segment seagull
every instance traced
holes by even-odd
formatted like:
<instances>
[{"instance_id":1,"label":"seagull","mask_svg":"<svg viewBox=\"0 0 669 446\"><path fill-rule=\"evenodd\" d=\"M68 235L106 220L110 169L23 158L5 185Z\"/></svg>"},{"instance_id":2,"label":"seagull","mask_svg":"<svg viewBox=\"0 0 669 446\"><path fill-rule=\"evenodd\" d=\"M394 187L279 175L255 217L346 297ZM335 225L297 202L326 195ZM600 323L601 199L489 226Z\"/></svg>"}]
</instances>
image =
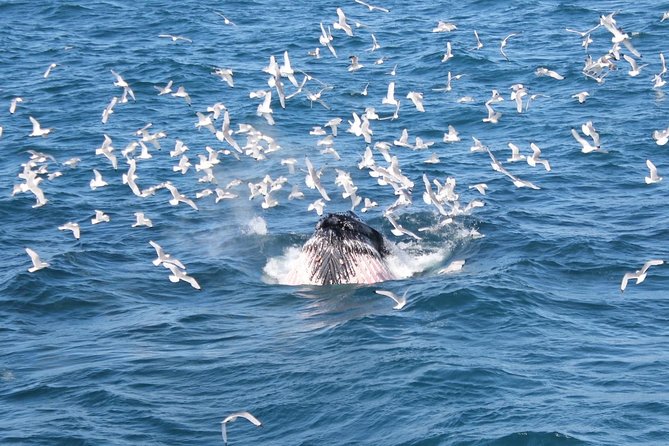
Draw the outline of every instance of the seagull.
<instances>
[{"instance_id":1,"label":"seagull","mask_svg":"<svg viewBox=\"0 0 669 446\"><path fill-rule=\"evenodd\" d=\"M646 262L645 262L641 269L634 272L629 272L624 275L621 284L620 289L622 294L624 292L630 279L636 279L636 285L641 283L646 279L648 269L652 266L658 266L664 264L664 261L660 259L652 259Z\"/></svg>"},{"instance_id":2,"label":"seagull","mask_svg":"<svg viewBox=\"0 0 669 446\"><path fill-rule=\"evenodd\" d=\"M197 205L193 201L182 194L176 188L172 183L168 181L164 185L171 193L173 198L169 200L169 203L174 206L177 206L181 202L187 204L193 208L193 209L198 210Z\"/></svg>"},{"instance_id":3,"label":"seagull","mask_svg":"<svg viewBox=\"0 0 669 446\"><path fill-rule=\"evenodd\" d=\"M42 128L40 124L36 119L31 116L29 116L29 118L32 124L32 132L28 135L33 137L42 136L46 136L54 129L50 128Z\"/></svg>"},{"instance_id":4,"label":"seagull","mask_svg":"<svg viewBox=\"0 0 669 446\"><path fill-rule=\"evenodd\" d=\"M662 16L660 21L662 22L666 20L669 20L669 11L665 11L667 12L664 12Z\"/></svg>"},{"instance_id":5,"label":"seagull","mask_svg":"<svg viewBox=\"0 0 669 446\"><path fill-rule=\"evenodd\" d=\"M152 221L149 218L145 217L144 213L142 212L135 212L134 214L136 218L136 222L132 225L132 227L145 226L149 227L153 227Z\"/></svg>"},{"instance_id":6,"label":"seagull","mask_svg":"<svg viewBox=\"0 0 669 446\"><path fill-rule=\"evenodd\" d=\"M320 26L322 32L319 37L319 41L322 45L327 47L336 59L337 55L336 52L331 42L332 42L333 38L331 33L329 27L327 33L323 24L321 21Z\"/></svg>"},{"instance_id":7,"label":"seagull","mask_svg":"<svg viewBox=\"0 0 669 446\"><path fill-rule=\"evenodd\" d=\"M346 17L344 12L341 8L337 8L338 21L333 23L333 28L336 29L342 30L349 36L354 36L350 25L346 21Z\"/></svg>"},{"instance_id":8,"label":"seagull","mask_svg":"<svg viewBox=\"0 0 669 446\"><path fill-rule=\"evenodd\" d=\"M594 127L592 121L587 121L586 123L582 124L582 128L581 126L583 132L586 136L590 136L592 138L595 145L598 146L600 145L600 139L599 134Z\"/></svg>"},{"instance_id":9,"label":"seagull","mask_svg":"<svg viewBox=\"0 0 669 446\"><path fill-rule=\"evenodd\" d=\"M39 270L50 266L50 264L41 260L38 254L33 250L29 248L25 248L26 253L30 256L31 260L32 260L33 266L28 269L28 272L34 272Z\"/></svg>"},{"instance_id":10,"label":"seagull","mask_svg":"<svg viewBox=\"0 0 669 446\"><path fill-rule=\"evenodd\" d=\"M436 164L440 163L440 159L438 155L436 153L432 153L432 155L427 159L422 162L426 163L431 164Z\"/></svg>"},{"instance_id":11,"label":"seagull","mask_svg":"<svg viewBox=\"0 0 669 446\"><path fill-rule=\"evenodd\" d=\"M531 143L530 146L533 151L533 155L525 159L530 166L535 167L537 163L543 164L547 172L551 170L550 164L549 164L548 160L543 159L539 159L541 152L540 148L534 143Z\"/></svg>"},{"instance_id":12,"label":"seagull","mask_svg":"<svg viewBox=\"0 0 669 446\"><path fill-rule=\"evenodd\" d=\"M177 35L165 34L161 34L157 36L160 38L168 38L172 40L172 42L176 42L180 40L186 41L187 42L192 43L192 40L188 38L181 36Z\"/></svg>"},{"instance_id":13,"label":"seagull","mask_svg":"<svg viewBox=\"0 0 669 446\"><path fill-rule=\"evenodd\" d=\"M423 94L418 92L413 92L413 91L408 93L406 97L411 100L419 112L425 112L425 110L423 106Z\"/></svg>"},{"instance_id":14,"label":"seagull","mask_svg":"<svg viewBox=\"0 0 669 446\"><path fill-rule=\"evenodd\" d=\"M398 237L403 235L407 235L412 237L417 240L422 240L419 236L409 230L405 229L403 226L396 222L396 221L390 213L386 212L385 215L386 219L390 222L393 227L391 231L394 235Z\"/></svg>"},{"instance_id":15,"label":"seagull","mask_svg":"<svg viewBox=\"0 0 669 446\"><path fill-rule=\"evenodd\" d=\"M330 127L333 136L336 137L337 135L337 129L343 120L340 118L334 118L330 120L323 126L326 127Z\"/></svg>"},{"instance_id":16,"label":"seagull","mask_svg":"<svg viewBox=\"0 0 669 446\"><path fill-rule=\"evenodd\" d=\"M487 184L483 183L480 183L476 184L469 186L469 189L476 189L480 194L485 195L486 195L486 191L488 188Z\"/></svg>"},{"instance_id":17,"label":"seagull","mask_svg":"<svg viewBox=\"0 0 669 446\"><path fill-rule=\"evenodd\" d=\"M191 105L191 99L189 95L183 86L180 86L175 93L172 93L172 96L175 97L183 98L190 107Z\"/></svg>"},{"instance_id":18,"label":"seagull","mask_svg":"<svg viewBox=\"0 0 669 446\"><path fill-rule=\"evenodd\" d=\"M508 62L509 60L509 59L504 51L505 46L506 47L509 38L516 36L519 33L512 33L508 35L501 41L500 46L500 52Z\"/></svg>"},{"instance_id":19,"label":"seagull","mask_svg":"<svg viewBox=\"0 0 669 446\"><path fill-rule=\"evenodd\" d=\"M669 140L669 128L662 130L657 130L653 132L653 138L656 142L656 144L661 146L666 145Z\"/></svg>"},{"instance_id":20,"label":"seagull","mask_svg":"<svg viewBox=\"0 0 669 446\"><path fill-rule=\"evenodd\" d=\"M371 35L372 39L372 46L371 48L366 51L368 51L372 52L382 47L379 44L375 35L375 34L372 33Z\"/></svg>"},{"instance_id":21,"label":"seagull","mask_svg":"<svg viewBox=\"0 0 669 446\"><path fill-rule=\"evenodd\" d=\"M157 258L151 262L156 266L158 266L165 263L169 263L174 265L184 270L187 268L177 259L172 257L168 254L164 252L163 248L157 243L151 240L150 239L149 243L156 251Z\"/></svg>"},{"instance_id":22,"label":"seagull","mask_svg":"<svg viewBox=\"0 0 669 446\"><path fill-rule=\"evenodd\" d=\"M90 180L90 187L93 191L94 190L101 187L107 186L108 184L102 177L101 173L97 170L93 169L94 174L94 178Z\"/></svg>"},{"instance_id":23,"label":"seagull","mask_svg":"<svg viewBox=\"0 0 669 446\"><path fill-rule=\"evenodd\" d=\"M476 44L476 49L478 50L482 48L483 48L483 43L482 43L476 30L474 30L474 35L476 39L477 45Z\"/></svg>"},{"instance_id":24,"label":"seagull","mask_svg":"<svg viewBox=\"0 0 669 446\"><path fill-rule=\"evenodd\" d=\"M384 290L375 290L375 293L381 295L391 298L396 304L393 308L397 310L401 310L406 304L406 296L407 292L406 290L401 298L396 294L390 291Z\"/></svg>"},{"instance_id":25,"label":"seagull","mask_svg":"<svg viewBox=\"0 0 669 446\"><path fill-rule=\"evenodd\" d=\"M563 80L564 76L561 75L556 72L545 67L540 67L536 69L535 74L538 76L547 76L553 78L557 80Z\"/></svg>"},{"instance_id":26,"label":"seagull","mask_svg":"<svg viewBox=\"0 0 669 446\"><path fill-rule=\"evenodd\" d=\"M299 190L299 186L295 184L292 188L290 193L288 197L289 200L298 199L303 199L304 197L304 193Z\"/></svg>"},{"instance_id":27,"label":"seagull","mask_svg":"<svg viewBox=\"0 0 669 446\"><path fill-rule=\"evenodd\" d=\"M189 161L189 159L186 155L182 155L180 159L179 164L175 166L173 166L173 171L177 172L181 172L181 174L185 174L188 170L191 165Z\"/></svg>"},{"instance_id":28,"label":"seagull","mask_svg":"<svg viewBox=\"0 0 669 446\"><path fill-rule=\"evenodd\" d=\"M123 88L123 95L121 101L123 103L127 102L126 95L130 95L134 101L136 100L133 92L128 83L123 79L121 75L117 73L113 70L110 71L116 79L114 85L118 87Z\"/></svg>"},{"instance_id":29,"label":"seagull","mask_svg":"<svg viewBox=\"0 0 669 446\"><path fill-rule=\"evenodd\" d=\"M571 97L577 99L579 103L584 103L589 95L590 94L586 91L582 91L582 92L572 95Z\"/></svg>"},{"instance_id":30,"label":"seagull","mask_svg":"<svg viewBox=\"0 0 669 446\"><path fill-rule=\"evenodd\" d=\"M646 160L646 164L649 169L650 173L650 177L645 177L645 183L648 184L656 183L660 182L663 178L663 177L658 176L657 168L656 167L650 160Z\"/></svg>"},{"instance_id":31,"label":"seagull","mask_svg":"<svg viewBox=\"0 0 669 446\"><path fill-rule=\"evenodd\" d=\"M448 143L459 142L460 138L458 133L456 129L451 125L449 125L448 128L448 133L444 133L443 142Z\"/></svg>"},{"instance_id":32,"label":"seagull","mask_svg":"<svg viewBox=\"0 0 669 446\"><path fill-rule=\"evenodd\" d=\"M215 68L213 74L217 76L222 80L226 82L230 87L234 87L233 74L233 73L232 69L222 68Z\"/></svg>"},{"instance_id":33,"label":"seagull","mask_svg":"<svg viewBox=\"0 0 669 446\"><path fill-rule=\"evenodd\" d=\"M326 205L322 198L320 198L309 204L307 209L308 211L315 210L317 214L317 215L321 216L323 213L324 208Z\"/></svg>"},{"instance_id":34,"label":"seagull","mask_svg":"<svg viewBox=\"0 0 669 446\"><path fill-rule=\"evenodd\" d=\"M95 210L95 215L91 220L91 224L95 225L100 223L103 222L108 222L110 221L110 217L102 211L98 210Z\"/></svg>"},{"instance_id":35,"label":"seagull","mask_svg":"<svg viewBox=\"0 0 669 446\"><path fill-rule=\"evenodd\" d=\"M190 284L193 288L197 289L201 289L200 285L194 277L188 275L185 271L185 269L180 269L176 264L167 262L163 262L163 266L171 271L171 273L168 277L171 282L176 283L181 280L186 282Z\"/></svg>"},{"instance_id":36,"label":"seagull","mask_svg":"<svg viewBox=\"0 0 669 446\"><path fill-rule=\"evenodd\" d=\"M241 412L237 412L229 415L221 421L222 436L225 444L227 445L227 435L226 426L228 422L234 422L237 418L241 417L246 419L257 427L261 427L262 423L254 416L250 413L246 411Z\"/></svg>"},{"instance_id":37,"label":"seagull","mask_svg":"<svg viewBox=\"0 0 669 446\"><path fill-rule=\"evenodd\" d=\"M236 24L230 20L225 16L221 13L217 11L215 11L215 13L224 19L224 23L225 25L236 26Z\"/></svg>"},{"instance_id":38,"label":"seagull","mask_svg":"<svg viewBox=\"0 0 669 446\"><path fill-rule=\"evenodd\" d=\"M398 109L399 107L399 101L395 99L394 93L395 87L395 82L393 81L388 84L388 88L386 96L382 99L382 104L395 105Z\"/></svg>"},{"instance_id":39,"label":"seagull","mask_svg":"<svg viewBox=\"0 0 669 446\"><path fill-rule=\"evenodd\" d=\"M449 32L453 31L457 29L456 25L452 23L442 21L438 21L438 23L436 27L432 29L433 34L434 33Z\"/></svg>"},{"instance_id":40,"label":"seagull","mask_svg":"<svg viewBox=\"0 0 669 446\"><path fill-rule=\"evenodd\" d=\"M51 63L47 69L44 73L43 76L45 79L48 78L51 72L57 65L56 63Z\"/></svg>"},{"instance_id":41,"label":"seagull","mask_svg":"<svg viewBox=\"0 0 669 446\"><path fill-rule=\"evenodd\" d=\"M630 64L631 68L629 72L628 70L628 74L632 77L637 77L640 73L640 69L647 65L638 66L638 65L635 59L631 57L624 53L623 58Z\"/></svg>"},{"instance_id":42,"label":"seagull","mask_svg":"<svg viewBox=\"0 0 669 446\"><path fill-rule=\"evenodd\" d=\"M326 201L331 201L326 191L321 184L320 179L321 172L316 170L313 165L309 159L305 157L305 161L308 171L305 177L305 184L311 189L317 189L321 195Z\"/></svg>"},{"instance_id":43,"label":"seagull","mask_svg":"<svg viewBox=\"0 0 669 446\"><path fill-rule=\"evenodd\" d=\"M196 112L196 116L198 117L198 122L194 126L199 129L204 127L211 131L211 133L215 134L216 130L213 124L213 116L210 114L204 114L200 112Z\"/></svg>"},{"instance_id":44,"label":"seagull","mask_svg":"<svg viewBox=\"0 0 669 446\"><path fill-rule=\"evenodd\" d=\"M16 110L17 106L17 104L22 102L24 101L23 98L19 97L16 97L11 100L9 110L10 114L14 114Z\"/></svg>"},{"instance_id":45,"label":"seagull","mask_svg":"<svg viewBox=\"0 0 669 446\"><path fill-rule=\"evenodd\" d=\"M113 109L114 107L117 103L119 99L118 97L114 96L111 101L103 111L102 114L102 124L106 124L108 120L110 115L113 113Z\"/></svg>"},{"instance_id":46,"label":"seagull","mask_svg":"<svg viewBox=\"0 0 669 446\"><path fill-rule=\"evenodd\" d=\"M512 154L510 158L507 159L507 162L514 162L521 161L526 159L525 155L520 154L520 150L519 147L512 143L508 143L508 147L512 150Z\"/></svg>"},{"instance_id":47,"label":"seagull","mask_svg":"<svg viewBox=\"0 0 669 446\"><path fill-rule=\"evenodd\" d=\"M601 151L600 146L591 144L580 135L577 130L572 128L571 131L572 136L576 139L576 141L580 143L582 147L582 153L590 153L594 151Z\"/></svg>"},{"instance_id":48,"label":"seagull","mask_svg":"<svg viewBox=\"0 0 669 446\"><path fill-rule=\"evenodd\" d=\"M488 116L481 121L485 122L489 122L493 124L494 124L498 123L500 118L502 114L499 112L497 112L493 109L491 104L492 100L485 102L485 106L488 112Z\"/></svg>"},{"instance_id":49,"label":"seagull","mask_svg":"<svg viewBox=\"0 0 669 446\"><path fill-rule=\"evenodd\" d=\"M351 64L348 68L348 71L351 72L356 71L364 67L365 66L361 64L360 65L358 56L353 55L348 58L351 60Z\"/></svg>"},{"instance_id":50,"label":"seagull","mask_svg":"<svg viewBox=\"0 0 669 446\"><path fill-rule=\"evenodd\" d=\"M366 212L370 209L374 207L378 206L378 203L368 198L365 198L364 201L364 206L365 207L361 208L361 212Z\"/></svg>"},{"instance_id":51,"label":"seagull","mask_svg":"<svg viewBox=\"0 0 669 446\"><path fill-rule=\"evenodd\" d=\"M111 139L108 135L104 134L104 141L102 145L95 150L95 155L103 155L112 163L112 167L116 170L118 166L117 158L113 153L114 148L113 148Z\"/></svg>"},{"instance_id":52,"label":"seagull","mask_svg":"<svg viewBox=\"0 0 669 446\"><path fill-rule=\"evenodd\" d=\"M388 9L381 7L373 5L372 5L361 0L353 0L357 3L362 5L366 7L371 11L377 10L383 12L388 13L389 11Z\"/></svg>"},{"instance_id":53,"label":"seagull","mask_svg":"<svg viewBox=\"0 0 669 446\"><path fill-rule=\"evenodd\" d=\"M167 84L164 87L154 86L155 89L158 90L158 95L165 95L173 92L171 88L173 84L173 80L169 80Z\"/></svg>"},{"instance_id":54,"label":"seagull","mask_svg":"<svg viewBox=\"0 0 669 446\"><path fill-rule=\"evenodd\" d=\"M58 227L59 230L71 230L74 236L78 241L80 238L80 227L78 223L74 222L69 222Z\"/></svg>"}]
</instances>

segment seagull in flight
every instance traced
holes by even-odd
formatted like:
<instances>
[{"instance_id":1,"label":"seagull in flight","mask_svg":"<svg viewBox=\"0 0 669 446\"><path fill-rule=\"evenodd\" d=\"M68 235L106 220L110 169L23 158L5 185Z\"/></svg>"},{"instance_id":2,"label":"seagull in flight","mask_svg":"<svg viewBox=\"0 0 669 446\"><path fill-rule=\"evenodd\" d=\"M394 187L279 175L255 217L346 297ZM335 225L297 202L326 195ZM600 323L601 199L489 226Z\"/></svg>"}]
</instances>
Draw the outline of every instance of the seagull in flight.
<instances>
[{"instance_id":1,"label":"seagull in flight","mask_svg":"<svg viewBox=\"0 0 669 446\"><path fill-rule=\"evenodd\" d=\"M28 272L34 272L39 270L50 266L50 264L41 260L38 254L33 250L29 248L25 248L26 253L30 256L31 260L32 260L33 266L28 269Z\"/></svg>"},{"instance_id":2,"label":"seagull in flight","mask_svg":"<svg viewBox=\"0 0 669 446\"><path fill-rule=\"evenodd\" d=\"M237 25L224 15L221 13L217 11L215 11L215 13L224 19L224 24L227 25L233 26L237 26Z\"/></svg>"},{"instance_id":3,"label":"seagull in flight","mask_svg":"<svg viewBox=\"0 0 669 446\"><path fill-rule=\"evenodd\" d=\"M647 184L651 184L660 182L663 178L663 177L658 176L657 168L656 167L650 160L646 160L646 164L649 169L650 172L648 177L645 177L645 183Z\"/></svg>"},{"instance_id":4,"label":"seagull in flight","mask_svg":"<svg viewBox=\"0 0 669 446\"><path fill-rule=\"evenodd\" d=\"M377 10L382 12L389 13L389 9L382 7L377 6L367 3L362 0L353 0L357 3L366 7L371 11Z\"/></svg>"},{"instance_id":5,"label":"seagull in flight","mask_svg":"<svg viewBox=\"0 0 669 446\"><path fill-rule=\"evenodd\" d=\"M172 42L176 42L180 40L186 41L187 42L192 43L192 40L188 38L181 36L177 35L165 34L161 34L157 36L160 38L168 38L172 40Z\"/></svg>"},{"instance_id":6,"label":"seagull in flight","mask_svg":"<svg viewBox=\"0 0 669 446\"><path fill-rule=\"evenodd\" d=\"M396 304L393 308L397 310L401 310L405 306L407 301L406 298L407 291L405 291L402 297L399 296L391 291L383 290L375 290L375 293L381 295L391 298Z\"/></svg>"},{"instance_id":7,"label":"seagull in flight","mask_svg":"<svg viewBox=\"0 0 669 446\"><path fill-rule=\"evenodd\" d=\"M168 254L164 252L163 248L157 243L151 240L150 239L149 243L156 251L157 258L152 261L152 262L156 267L164 263L168 263L173 264L178 267L185 270L187 268L177 259L172 257Z\"/></svg>"},{"instance_id":8,"label":"seagull in flight","mask_svg":"<svg viewBox=\"0 0 669 446\"><path fill-rule=\"evenodd\" d=\"M641 269L634 272L629 272L624 275L620 286L621 294L625 291L629 280L636 279L636 283L637 285L643 282L646 278L648 269L652 266L658 266L664 264L664 261L660 259L652 259L646 262L645 262Z\"/></svg>"},{"instance_id":9,"label":"seagull in flight","mask_svg":"<svg viewBox=\"0 0 669 446\"><path fill-rule=\"evenodd\" d=\"M225 444L227 445L227 432L226 427L227 423L232 422L241 417L246 419L257 427L261 427L262 423L254 416L250 413L246 411L241 412L236 412L229 415L221 421L222 436Z\"/></svg>"},{"instance_id":10,"label":"seagull in flight","mask_svg":"<svg viewBox=\"0 0 669 446\"><path fill-rule=\"evenodd\" d=\"M74 236L78 241L80 238L80 227L78 223L74 222L69 222L62 225L57 228L62 231L67 230L73 231L72 232Z\"/></svg>"},{"instance_id":11,"label":"seagull in flight","mask_svg":"<svg viewBox=\"0 0 669 446\"><path fill-rule=\"evenodd\" d=\"M500 46L500 52L504 57L508 62L510 60L504 51L504 50L510 38L518 35L520 33L512 33L508 35L501 41Z\"/></svg>"},{"instance_id":12,"label":"seagull in flight","mask_svg":"<svg viewBox=\"0 0 669 446\"><path fill-rule=\"evenodd\" d=\"M194 277L188 275L184 269L180 269L176 264L167 262L163 262L163 266L171 271L171 273L168 277L171 282L176 283L181 280L186 282L190 284L193 288L197 289L201 289L200 285Z\"/></svg>"},{"instance_id":13,"label":"seagull in flight","mask_svg":"<svg viewBox=\"0 0 669 446\"><path fill-rule=\"evenodd\" d=\"M48 78L52 70L57 67L57 64L55 63L51 63L43 75L44 79Z\"/></svg>"},{"instance_id":14,"label":"seagull in flight","mask_svg":"<svg viewBox=\"0 0 669 446\"><path fill-rule=\"evenodd\" d=\"M9 110L10 114L14 114L16 110L18 103L20 103L24 101L23 98L19 97L16 97L11 100Z\"/></svg>"},{"instance_id":15,"label":"seagull in flight","mask_svg":"<svg viewBox=\"0 0 669 446\"><path fill-rule=\"evenodd\" d=\"M36 119L31 116L29 116L29 118L32 124L32 132L28 135L33 137L42 136L46 136L54 129L50 128L42 128L40 124Z\"/></svg>"}]
</instances>

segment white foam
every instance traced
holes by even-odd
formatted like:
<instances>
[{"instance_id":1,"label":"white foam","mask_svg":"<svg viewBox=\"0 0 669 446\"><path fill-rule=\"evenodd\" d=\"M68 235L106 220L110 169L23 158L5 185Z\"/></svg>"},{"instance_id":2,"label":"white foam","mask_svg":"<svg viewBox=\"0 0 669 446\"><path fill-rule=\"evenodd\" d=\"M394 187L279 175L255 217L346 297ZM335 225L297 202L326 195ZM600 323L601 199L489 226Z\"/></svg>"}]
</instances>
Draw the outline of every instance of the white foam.
<instances>
[{"instance_id":1,"label":"white foam","mask_svg":"<svg viewBox=\"0 0 669 446\"><path fill-rule=\"evenodd\" d=\"M253 216L248 223L244 231L245 234L250 234L265 235L268 233L267 228L267 224L265 220L260 216Z\"/></svg>"},{"instance_id":2,"label":"white foam","mask_svg":"<svg viewBox=\"0 0 669 446\"><path fill-rule=\"evenodd\" d=\"M289 276L292 269L300 261L301 247L291 246L285 249L283 255L267 259L267 263L263 269L263 271L269 280L269 282L283 284L289 284Z\"/></svg>"}]
</instances>

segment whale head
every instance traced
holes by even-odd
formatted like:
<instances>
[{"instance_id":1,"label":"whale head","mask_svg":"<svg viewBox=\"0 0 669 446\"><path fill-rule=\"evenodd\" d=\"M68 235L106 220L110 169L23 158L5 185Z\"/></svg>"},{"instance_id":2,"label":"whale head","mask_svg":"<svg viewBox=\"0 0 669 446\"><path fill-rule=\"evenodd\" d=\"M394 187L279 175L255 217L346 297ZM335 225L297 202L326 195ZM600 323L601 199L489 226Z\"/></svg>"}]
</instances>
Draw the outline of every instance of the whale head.
<instances>
[{"instance_id":1,"label":"whale head","mask_svg":"<svg viewBox=\"0 0 669 446\"><path fill-rule=\"evenodd\" d=\"M342 213L331 213L324 216L317 222L313 236L304 245L299 258L290 274L290 284L310 284L321 285L354 283L367 284L389 280L394 278L385 261L389 254L388 243L381 233L363 222L355 213L349 211Z\"/></svg>"}]
</instances>

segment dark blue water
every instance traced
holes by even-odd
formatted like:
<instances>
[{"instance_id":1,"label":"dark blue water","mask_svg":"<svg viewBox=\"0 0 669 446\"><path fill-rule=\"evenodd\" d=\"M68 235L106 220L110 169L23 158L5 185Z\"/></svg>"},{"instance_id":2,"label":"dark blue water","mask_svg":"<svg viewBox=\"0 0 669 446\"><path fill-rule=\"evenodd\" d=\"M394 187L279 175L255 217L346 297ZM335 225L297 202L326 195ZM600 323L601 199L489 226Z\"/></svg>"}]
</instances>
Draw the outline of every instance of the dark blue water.
<instances>
[{"instance_id":1,"label":"dark blue water","mask_svg":"<svg viewBox=\"0 0 669 446\"><path fill-rule=\"evenodd\" d=\"M193 2L5 2L0 5L0 127L0 247L0 443L35 445L222 444L220 421L232 412L248 410L264 423L260 429L242 419L228 425L229 444L324 445L644 445L669 443L669 275L665 265L652 267L643 283L630 282L624 295L619 290L622 277L650 259L669 259L667 180L645 185L647 158L669 176L668 147L655 144L652 132L669 127L668 87L653 88L653 76L661 71L660 52L669 52L669 21L659 21L668 6L650 2L421 2L382 2L391 12L371 11L352 1L279 3L262 0L214 4ZM412 277L371 286L292 287L278 284L295 251L308 238L318 217L306 207L320 196L305 186L305 155L322 171L322 182L332 198L325 211L345 211L351 204L334 182L339 168L350 172L359 194L380 204L362 216L407 253L403 270ZM380 102L392 80L401 103L398 120L371 121L372 143L397 140L403 130L436 144L424 151L392 146L404 174L413 181L413 204L396 212L401 225L415 232L440 221L434 208L422 202L424 172L431 180L455 177L462 206L477 198L486 204L418 241L393 235L383 213L398 197L357 165L367 144L347 131L352 115L372 106L383 118L395 109ZM180 158L169 157L177 138L187 144L192 166L207 147L232 149L205 129L195 129L196 115L218 101L226 104L234 131L249 123L281 145L262 160L221 154L213 172L219 184L203 183L193 167L184 175L172 170ZM599 84L581 74L586 54L596 59L611 49L611 33L600 27L586 53L579 36L564 29L588 30L615 10L617 25L630 35L645 67L633 78L624 59ZM320 94L328 109L298 93L282 110L274 90L272 127L255 112L261 100L248 98L251 91L268 89L266 67L272 54L280 64L287 49L294 68L313 76L304 89ZM141 189L169 180L199 207L171 206L166 188L145 199L134 195L120 177L129 168L120 153L146 124L166 133L159 150L148 144L153 158L137 160L137 182ZM37 165L63 176L39 183L49 203L36 209L33 193L12 194L32 149L55 157ZM184 263L203 289L168 281L168 269L154 266L151 239ZM322 46L319 60L307 54L319 46L320 25L337 21L336 7L344 9L355 36L332 29L337 60ZM249 199L248 182L260 182L265 175L287 177L274 208L262 209L262 198ZM343 119L334 146L342 160L323 153L310 129L338 117ZM569 132L591 120L607 153L584 154ZM471 153L472 136L482 141L509 171L541 189L516 188L509 179L491 169L487 153ZM552 169L507 162L510 141L530 156L529 142L537 143ZM110 70L120 73L134 91L137 100L117 105L107 124L100 122L103 109L122 92ZM215 203L214 196L194 198L204 188L223 187L235 178L243 182L229 189L240 197ZM521 82L534 98L528 110L517 114L510 87ZM503 115L496 125L482 121L493 88L505 98L492 106ZM193 103L157 92L170 80L189 91ZM30 274L26 246L35 250L51 266ZM110 135L120 168L94 151ZM399 312L376 288L407 295L407 305ZM54 130L46 137L31 137L30 115ZM409 91L423 92L426 112L420 114L406 97ZM234 88L211 74L215 67L234 70ZM435 273L455 259L467 262L461 271L443 276ZM80 223L81 240L56 228L70 221ZM99 170L110 185L91 191L93 168ZM458 25L451 33L431 33L439 19ZM139 210L152 220L154 227L131 227ZM461 142L441 142L450 124L460 132ZM566 76L562 81L534 74L542 66ZM110 215L110 222L91 225L96 208ZM287 200L293 184L305 192L304 200ZM362 70L348 72L350 55L359 55ZM467 187L483 181L490 187L485 197ZM448 72L464 75L443 93ZM509 62L499 52L501 39L514 32L505 49ZM591 94L583 105L570 96L584 90ZM159 39L160 34L179 34L193 41ZM18 95L25 100L10 115L9 102ZM82 159L75 169L62 164L73 156ZM297 159L293 175L280 160ZM441 63L448 40L454 57ZM370 53L373 32L382 48ZM438 164L424 163L434 152L441 158ZM58 64L46 79L42 75L51 63ZM475 29L485 46L476 50ZM387 165L376 149L376 164ZM287 95L296 90L285 78ZM219 11L237 25L226 25ZM243 147L246 136L233 135Z\"/></svg>"}]
</instances>

